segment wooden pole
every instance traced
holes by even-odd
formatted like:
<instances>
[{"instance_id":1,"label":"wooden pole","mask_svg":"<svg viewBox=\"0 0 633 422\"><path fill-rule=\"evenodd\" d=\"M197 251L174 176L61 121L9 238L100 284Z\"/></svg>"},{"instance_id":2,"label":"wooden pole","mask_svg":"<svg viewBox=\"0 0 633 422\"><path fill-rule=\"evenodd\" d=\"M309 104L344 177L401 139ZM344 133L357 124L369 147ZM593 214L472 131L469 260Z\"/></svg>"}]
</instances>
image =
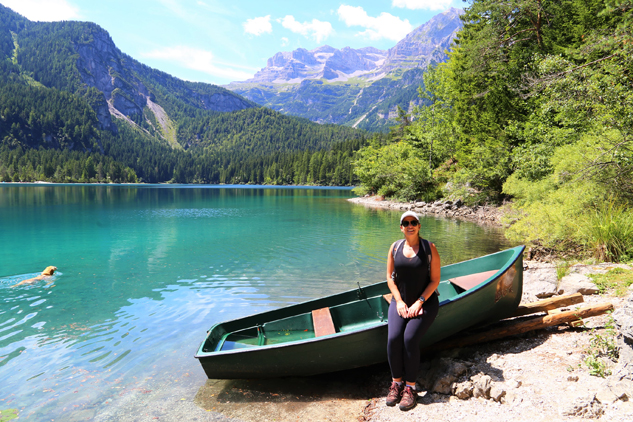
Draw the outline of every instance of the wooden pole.
<instances>
[{"instance_id":1,"label":"wooden pole","mask_svg":"<svg viewBox=\"0 0 633 422\"><path fill-rule=\"evenodd\" d=\"M480 333L458 336L435 344L424 350L441 350L459 347L463 347L471 345L490 341L535 330L579 320L590 317L604 314L614 309L612 303L606 303L593 306L589 306L578 309L542 316L507 321L503 326L499 327Z\"/></svg>"},{"instance_id":2,"label":"wooden pole","mask_svg":"<svg viewBox=\"0 0 633 422\"><path fill-rule=\"evenodd\" d=\"M576 292L575 294L550 298L527 304L518 307L517 310L513 316L516 317L542 312L547 312L557 308L569 306L580 303L584 301L582 294Z\"/></svg>"}]
</instances>

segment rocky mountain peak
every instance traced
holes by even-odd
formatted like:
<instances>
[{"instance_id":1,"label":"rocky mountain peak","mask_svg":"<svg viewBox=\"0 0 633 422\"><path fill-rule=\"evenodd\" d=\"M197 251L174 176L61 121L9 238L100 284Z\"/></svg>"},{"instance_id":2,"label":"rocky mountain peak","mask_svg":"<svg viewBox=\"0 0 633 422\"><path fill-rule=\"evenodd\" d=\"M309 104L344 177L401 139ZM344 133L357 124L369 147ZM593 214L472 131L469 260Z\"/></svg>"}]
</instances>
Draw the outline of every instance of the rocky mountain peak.
<instances>
[{"instance_id":1,"label":"rocky mountain peak","mask_svg":"<svg viewBox=\"0 0 633 422\"><path fill-rule=\"evenodd\" d=\"M298 49L291 52L279 52L269 59L267 66L256 73L252 79L242 82L233 82L227 87L253 101L281 112L305 117L320 123L346 124L355 127L381 129L393 123L399 106L410 112L414 106L420 104L418 89L422 83L425 70L430 64L445 61L452 42L462 25L460 17L464 12L460 9L453 8L435 16L426 23L416 28L390 49L386 51L370 46L357 49L349 47L338 49L328 45L321 46L312 50ZM351 84L340 84L351 79Z\"/></svg>"},{"instance_id":2,"label":"rocky mountain peak","mask_svg":"<svg viewBox=\"0 0 633 422\"><path fill-rule=\"evenodd\" d=\"M324 45L309 51L304 48L300 48L290 52L280 52L268 59L267 66L255 74L253 78L241 83L299 83L306 79L346 80L351 74L365 73L374 69L384 62L387 52L371 47L356 49L348 47L339 50L328 45ZM240 82L235 82L231 84L239 86Z\"/></svg>"},{"instance_id":3,"label":"rocky mountain peak","mask_svg":"<svg viewBox=\"0 0 633 422\"><path fill-rule=\"evenodd\" d=\"M300 48L290 52L280 52L268 59L267 66L255 74L253 78L243 82L233 82L229 86L238 91L241 84L298 84L307 79L312 80L325 79L331 81L344 81L353 77L379 78L398 68L407 69L415 67L426 67L429 63L443 61L446 56L445 52L449 47L456 33L462 26L460 17L464 10L452 8L445 12L437 15L414 30L392 48L386 51L371 47L356 49L349 47L338 49L328 45L324 45L311 50Z\"/></svg>"},{"instance_id":4,"label":"rocky mountain peak","mask_svg":"<svg viewBox=\"0 0 633 422\"><path fill-rule=\"evenodd\" d=\"M328 45L323 45L325 46L317 47L316 49L312 50L312 53L316 54L323 53L333 53L338 50Z\"/></svg>"},{"instance_id":5,"label":"rocky mountain peak","mask_svg":"<svg viewBox=\"0 0 633 422\"><path fill-rule=\"evenodd\" d=\"M426 67L430 63L434 61L438 62L445 60L445 50L448 50L457 32L462 26L460 16L464 13L462 9L451 8L447 11L439 14L435 16L426 23L418 27L408 34L392 48L388 50L388 54L384 66L384 71L388 72L396 68Z\"/></svg>"},{"instance_id":6,"label":"rocky mountain peak","mask_svg":"<svg viewBox=\"0 0 633 422\"><path fill-rule=\"evenodd\" d=\"M95 25L90 42L74 43L77 54L77 66L82 82L101 91L105 100L98 105L96 111L103 129L116 131L116 126L112 123L110 115L127 120L132 123L128 116L142 116L144 108L148 107L154 114L165 115L165 111L156 102L155 95L148 86L157 85L182 87L182 94L201 108L223 112L240 110L254 105L227 90L217 87L211 90L204 84L187 83L158 71L152 71L148 68L120 51L116 46L107 31Z\"/></svg>"}]
</instances>

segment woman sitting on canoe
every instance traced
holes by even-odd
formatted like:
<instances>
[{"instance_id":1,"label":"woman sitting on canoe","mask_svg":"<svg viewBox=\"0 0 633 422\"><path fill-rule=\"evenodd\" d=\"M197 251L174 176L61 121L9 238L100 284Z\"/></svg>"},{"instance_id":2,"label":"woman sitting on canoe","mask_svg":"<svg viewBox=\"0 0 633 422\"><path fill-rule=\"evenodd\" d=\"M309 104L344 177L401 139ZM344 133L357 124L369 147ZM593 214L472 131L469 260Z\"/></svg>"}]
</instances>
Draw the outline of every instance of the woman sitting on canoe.
<instances>
[{"instance_id":1,"label":"woman sitting on canoe","mask_svg":"<svg viewBox=\"0 0 633 422\"><path fill-rule=\"evenodd\" d=\"M435 292L439 284L441 267L440 258L435 245L419 237L420 222L416 213L408 211L401 216L400 229L406 238L396 242L390 246L387 264L387 280L392 296L388 314L388 357L393 381L390 387L386 402L389 407L400 403L400 410L409 410L416 406L417 394L415 387L420 361L420 341L438 314L439 300Z\"/></svg>"}]
</instances>

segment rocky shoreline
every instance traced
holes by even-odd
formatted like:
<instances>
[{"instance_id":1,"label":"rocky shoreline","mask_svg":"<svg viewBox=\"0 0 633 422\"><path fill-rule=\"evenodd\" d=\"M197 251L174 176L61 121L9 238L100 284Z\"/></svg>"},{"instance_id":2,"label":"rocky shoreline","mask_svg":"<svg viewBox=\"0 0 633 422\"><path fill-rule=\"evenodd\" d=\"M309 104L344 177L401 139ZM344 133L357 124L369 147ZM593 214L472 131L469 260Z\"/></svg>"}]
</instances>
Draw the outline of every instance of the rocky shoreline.
<instances>
[{"instance_id":1,"label":"rocky shoreline","mask_svg":"<svg viewBox=\"0 0 633 422\"><path fill-rule=\"evenodd\" d=\"M570 421L593 419L622 422L633 420L633 285L624 297L597 294L598 290L587 275L603 273L615 267L631 270L631 266L608 264L572 266L564 278L557 281L555 265L525 261L523 303L561 294L583 293L584 305L611 302L615 308L613 314L589 318L580 326L557 326L484 344L446 351L431 356L424 362L418 378L421 394L416 408L406 414L407 418L418 420L450 421L457 420L485 420L495 422L515 420ZM610 367L611 375L605 378L591 375L586 362L588 351L597 339L605 339L612 334L620 357ZM385 396L373 398L360 420L376 422L389 422L399 420L406 415L397 408L389 408L384 405Z\"/></svg>"},{"instance_id":2,"label":"rocky shoreline","mask_svg":"<svg viewBox=\"0 0 633 422\"><path fill-rule=\"evenodd\" d=\"M407 419L441 421L468 420L486 420L494 422L504 422L509 420L578 421L588 418L622 422L633 420L633 285L624 297L598 294L599 290L588 276L606 272L615 267L631 270L631 266L614 264L574 265L569 268L565 277L558 279L556 262L525 261L522 305L553 296L581 293L584 299L583 305L610 302L616 307L612 316L606 315L587 319L582 326L557 326L489 343L451 350L432 355L424 362L417 382L421 392L417 407L406 414ZM459 201L412 202L406 203L390 201L378 196L368 196L360 198L351 198L350 202L369 207L402 211L411 210L421 215L456 218L486 225L503 226L504 207L483 206L469 207ZM585 361L592 342L612 334L616 340L619 359L610 370L612 375L606 378L591 375ZM390 408L384 405L386 396L372 398L359 420L375 422L389 422L399 420L406 416L397 408ZM529 249L525 258L543 258Z\"/></svg>"},{"instance_id":3,"label":"rocky shoreline","mask_svg":"<svg viewBox=\"0 0 633 422\"><path fill-rule=\"evenodd\" d=\"M200 389L193 401L208 414L195 413L197 420L214 421L268 421L313 420L362 422L393 422L405 420L444 422L485 420L489 422L526 421L584 421L591 419L613 422L630 422L633 418L633 285L623 297L600 293L588 275L604 273L615 267L631 270L631 266L610 264L580 265L571 266L566 276L559 281L555 264L524 260L525 265L522 304L549 297L579 293L583 295L584 303L567 307L562 310L610 302L615 308L614 313L585 319L582 325L564 324L480 344L425 354L417 381L420 391L417 407L407 412L384 405L390 378L388 364L311 377L264 380L209 380ZM592 345L599 338L612 338L619 353L617 362L610 361L604 369L612 373L605 377L591 375L587 360ZM162 420L178 421L181 412L168 412L156 415Z\"/></svg>"},{"instance_id":4,"label":"rocky shoreline","mask_svg":"<svg viewBox=\"0 0 633 422\"><path fill-rule=\"evenodd\" d=\"M471 207L466 205L460 200L455 201L415 202L406 203L387 200L381 196L364 196L366 197L349 198L350 202L368 207L404 211L412 210L420 215L430 215L434 216L460 219L473 222L484 225L503 226L502 219L504 214L503 207L489 206L488 205Z\"/></svg>"}]
</instances>

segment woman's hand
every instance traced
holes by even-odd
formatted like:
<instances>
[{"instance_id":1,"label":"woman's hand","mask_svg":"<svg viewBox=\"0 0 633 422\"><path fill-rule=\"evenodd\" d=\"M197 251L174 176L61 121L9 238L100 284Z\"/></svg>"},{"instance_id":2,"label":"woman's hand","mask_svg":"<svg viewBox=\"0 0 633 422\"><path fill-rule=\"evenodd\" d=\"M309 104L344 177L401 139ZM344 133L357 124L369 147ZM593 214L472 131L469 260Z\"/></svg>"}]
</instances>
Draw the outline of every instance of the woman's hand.
<instances>
[{"instance_id":1,"label":"woman's hand","mask_svg":"<svg viewBox=\"0 0 633 422\"><path fill-rule=\"evenodd\" d=\"M409 309L406 304L403 300L401 300L397 302L397 309L398 315L399 315L403 318L408 318L409 310Z\"/></svg>"},{"instance_id":2,"label":"woman's hand","mask_svg":"<svg viewBox=\"0 0 633 422\"><path fill-rule=\"evenodd\" d=\"M416 317L421 314L423 313L423 305L421 301L420 300L416 300L414 304L410 307L408 309L408 313L407 317L410 318Z\"/></svg>"}]
</instances>

